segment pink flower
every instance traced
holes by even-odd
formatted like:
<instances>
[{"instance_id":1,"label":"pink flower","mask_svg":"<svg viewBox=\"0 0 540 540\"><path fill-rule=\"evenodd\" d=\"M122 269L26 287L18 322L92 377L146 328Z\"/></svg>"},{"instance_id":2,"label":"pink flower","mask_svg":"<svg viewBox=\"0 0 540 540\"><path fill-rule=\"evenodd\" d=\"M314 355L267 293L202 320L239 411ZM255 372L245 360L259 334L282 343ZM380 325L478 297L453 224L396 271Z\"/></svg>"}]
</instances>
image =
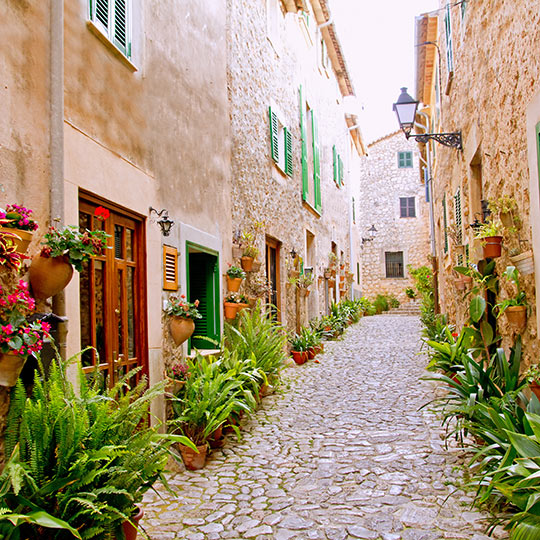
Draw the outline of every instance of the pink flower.
<instances>
[{"instance_id":1,"label":"pink flower","mask_svg":"<svg viewBox=\"0 0 540 540\"><path fill-rule=\"evenodd\" d=\"M199 300L197 300L199 299L195 300L194 305L196 307L200 306L199 305Z\"/></svg>"},{"instance_id":2,"label":"pink flower","mask_svg":"<svg viewBox=\"0 0 540 540\"><path fill-rule=\"evenodd\" d=\"M11 334L13 331L12 325L11 324L7 324L7 325L1 327L1 331L6 334Z\"/></svg>"}]
</instances>

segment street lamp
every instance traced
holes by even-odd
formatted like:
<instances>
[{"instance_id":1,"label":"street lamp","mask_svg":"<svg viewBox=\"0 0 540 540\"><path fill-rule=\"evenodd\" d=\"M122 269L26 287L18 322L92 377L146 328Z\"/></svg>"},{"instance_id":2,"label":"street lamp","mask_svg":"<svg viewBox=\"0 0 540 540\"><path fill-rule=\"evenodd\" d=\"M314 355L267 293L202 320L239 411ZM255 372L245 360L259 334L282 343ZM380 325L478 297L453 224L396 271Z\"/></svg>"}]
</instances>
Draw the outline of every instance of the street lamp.
<instances>
[{"instance_id":1,"label":"street lamp","mask_svg":"<svg viewBox=\"0 0 540 540\"><path fill-rule=\"evenodd\" d=\"M442 145L462 150L462 137L461 132L411 134L415 121L419 102L414 100L407 92L407 88L403 87L396 103L393 104L393 109L396 113L400 127L408 140L412 136L417 142L426 143L430 140L434 140Z\"/></svg>"},{"instance_id":2,"label":"street lamp","mask_svg":"<svg viewBox=\"0 0 540 540\"><path fill-rule=\"evenodd\" d=\"M158 211L152 207L149 207L150 217L154 212L160 219L156 221L160 227L163 236L169 236L171 228L174 224L174 220L171 220L166 209L162 209L161 211Z\"/></svg>"},{"instance_id":3,"label":"street lamp","mask_svg":"<svg viewBox=\"0 0 540 540\"><path fill-rule=\"evenodd\" d=\"M378 232L373 223L372 225L368 230L367 232L369 236L368 238L362 238L362 244L372 241L375 237L377 232Z\"/></svg>"}]
</instances>

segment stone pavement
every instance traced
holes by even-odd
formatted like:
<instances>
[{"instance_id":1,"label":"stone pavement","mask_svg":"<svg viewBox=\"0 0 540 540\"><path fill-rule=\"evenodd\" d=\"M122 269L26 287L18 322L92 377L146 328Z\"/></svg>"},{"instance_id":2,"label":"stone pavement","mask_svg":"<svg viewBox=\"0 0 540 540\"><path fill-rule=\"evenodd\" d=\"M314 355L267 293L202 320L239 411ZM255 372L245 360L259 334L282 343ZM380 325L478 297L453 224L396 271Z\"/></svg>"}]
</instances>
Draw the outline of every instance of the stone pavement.
<instances>
[{"instance_id":1,"label":"stone pavement","mask_svg":"<svg viewBox=\"0 0 540 540\"><path fill-rule=\"evenodd\" d=\"M245 424L243 440L238 442L230 436L225 449L214 451L205 469L197 472L179 472L169 480L179 493L175 497L160 489L161 500L153 491L146 496L144 527L153 540L184 538L191 540L240 539L244 538L285 540L322 539L424 540L453 539L486 540L484 516L470 507L472 497L453 485L460 472L453 469L463 461L463 452L455 448L445 449L439 421L428 410L417 410L434 396L432 383L417 380L424 374L425 357L420 352L418 317L381 315L365 318L348 330L342 340L327 344L319 365L313 362L285 370L283 389L264 399L262 408ZM496 538L506 537L498 528Z\"/></svg>"}]
</instances>

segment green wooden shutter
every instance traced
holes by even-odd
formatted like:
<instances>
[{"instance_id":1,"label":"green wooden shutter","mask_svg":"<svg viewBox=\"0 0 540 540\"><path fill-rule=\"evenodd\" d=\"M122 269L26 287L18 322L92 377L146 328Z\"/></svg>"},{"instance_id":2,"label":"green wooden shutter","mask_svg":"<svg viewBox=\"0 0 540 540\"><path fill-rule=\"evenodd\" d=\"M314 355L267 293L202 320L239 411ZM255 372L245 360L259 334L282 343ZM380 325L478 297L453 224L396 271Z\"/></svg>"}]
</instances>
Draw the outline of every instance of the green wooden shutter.
<instances>
[{"instance_id":1,"label":"green wooden shutter","mask_svg":"<svg viewBox=\"0 0 540 540\"><path fill-rule=\"evenodd\" d=\"M109 26L109 13L110 11L109 0L92 0L90 5L91 7L91 20L95 23L99 23L108 34Z\"/></svg>"},{"instance_id":2,"label":"green wooden shutter","mask_svg":"<svg viewBox=\"0 0 540 540\"><path fill-rule=\"evenodd\" d=\"M454 69L453 58L453 47L452 34L451 15L450 6L449 2L446 6L446 11L444 21L445 26L446 44L446 50L447 62L448 74L453 73Z\"/></svg>"},{"instance_id":3,"label":"green wooden shutter","mask_svg":"<svg viewBox=\"0 0 540 540\"><path fill-rule=\"evenodd\" d=\"M448 231L447 214L446 193L443 198L443 212L444 242L444 253L448 253Z\"/></svg>"},{"instance_id":4,"label":"green wooden shutter","mask_svg":"<svg viewBox=\"0 0 540 540\"><path fill-rule=\"evenodd\" d=\"M292 141L292 134L289 128L284 128L285 150L285 173L292 178L293 174L293 164Z\"/></svg>"},{"instance_id":5,"label":"green wooden shutter","mask_svg":"<svg viewBox=\"0 0 540 540\"><path fill-rule=\"evenodd\" d=\"M344 183L344 167L342 159L340 155L338 155L339 172L339 176L338 180L340 188Z\"/></svg>"},{"instance_id":6,"label":"green wooden shutter","mask_svg":"<svg viewBox=\"0 0 540 540\"><path fill-rule=\"evenodd\" d=\"M312 119L312 127L313 149L314 189L314 199L315 209L319 212L321 212L321 197L320 174L320 148L318 134L318 123L313 111L311 111Z\"/></svg>"},{"instance_id":7,"label":"green wooden shutter","mask_svg":"<svg viewBox=\"0 0 540 540\"><path fill-rule=\"evenodd\" d=\"M333 178L334 182L338 183L338 169L337 152L335 144L333 147Z\"/></svg>"},{"instance_id":8,"label":"green wooden shutter","mask_svg":"<svg viewBox=\"0 0 540 540\"><path fill-rule=\"evenodd\" d=\"M355 199L356 198L352 197L352 209L353 223L356 223L356 219L355 204Z\"/></svg>"},{"instance_id":9,"label":"green wooden shutter","mask_svg":"<svg viewBox=\"0 0 540 540\"><path fill-rule=\"evenodd\" d=\"M302 200L307 201L309 192L308 177L307 148L307 138L305 112L306 110L305 101L303 97L303 92L301 84L299 90L300 112L301 145L302 180Z\"/></svg>"},{"instance_id":10,"label":"green wooden shutter","mask_svg":"<svg viewBox=\"0 0 540 540\"><path fill-rule=\"evenodd\" d=\"M271 156L273 160L277 163L279 163L279 140L278 136L279 126L277 115L273 112L271 107L269 107L269 120L270 130L271 152Z\"/></svg>"},{"instance_id":11,"label":"green wooden shutter","mask_svg":"<svg viewBox=\"0 0 540 540\"><path fill-rule=\"evenodd\" d=\"M115 0L114 5L114 30L112 38L113 43L127 56L128 50L128 21L127 0Z\"/></svg>"},{"instance_id":12,"label":"green wooden shutter","mask_svg":"<svg viewBox=\"0 0 540 540\"><path fill-rule=\"evenodd\" d=\"M456 235L457 237L456 239L458 244L463 244L462 217L461 192L459 187L454 198L455 208Z\"/></svg>"}]
</instances>

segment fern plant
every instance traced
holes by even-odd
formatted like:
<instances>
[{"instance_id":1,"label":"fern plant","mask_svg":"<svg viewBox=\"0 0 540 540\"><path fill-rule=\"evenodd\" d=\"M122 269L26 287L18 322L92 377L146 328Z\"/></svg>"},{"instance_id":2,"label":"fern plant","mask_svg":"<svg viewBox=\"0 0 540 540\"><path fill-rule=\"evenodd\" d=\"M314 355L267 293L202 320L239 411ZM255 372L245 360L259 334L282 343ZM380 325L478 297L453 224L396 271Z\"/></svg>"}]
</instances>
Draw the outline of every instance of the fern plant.
<instances>
[{"instance_id":1,"label":"fern plant","mask_svg":"<svg viewBox=\"0 0 540 540\"><path fill-rule=\"evenodd\" d=\"M192 446L185 437L159 434L156 427L147 425L151 401L163 393L163 383L148 389L144 376L134 388L129 384L137 370L133 370L120 379L111 390L102 390L103 382L97 373L89 382L78 361L77 389L66 377L67 365L79 359L73 358L64 363L59 359L52 363L47 378L37 377L31 397L27 397L22 382L18 382L12 396L12 404L8 415L5 446L10 459L0 478L1 509L5 513L0 520L0 538L19 540L79 538L84 539L98 539L123 538L121 523L130 519L135 506L158 478L165 482L163 473L169 454L169 447L174 441ZM17 520L9 519L10 515L26 516Z\"/></svg>"}]
</instances>

